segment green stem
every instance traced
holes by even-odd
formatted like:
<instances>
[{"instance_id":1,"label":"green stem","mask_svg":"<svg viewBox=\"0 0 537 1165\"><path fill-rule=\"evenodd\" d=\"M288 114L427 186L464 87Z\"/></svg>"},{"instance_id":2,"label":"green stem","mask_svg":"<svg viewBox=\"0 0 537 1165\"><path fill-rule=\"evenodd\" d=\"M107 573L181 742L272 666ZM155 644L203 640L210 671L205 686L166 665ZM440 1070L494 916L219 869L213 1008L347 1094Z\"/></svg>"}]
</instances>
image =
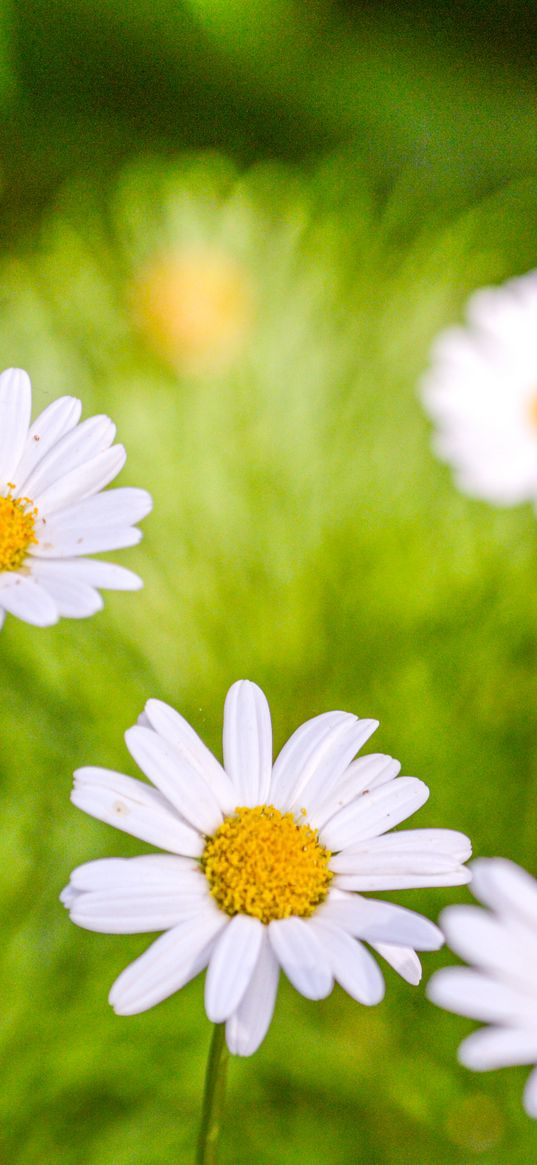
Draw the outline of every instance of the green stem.
<instances>
[{"instance_id":1,"label":"green stem","mask_svg":"<svg viewBox=\"0 0 537 1165\"><path fill-rule=\"evenodd\" d=\"M225 1023L214 1025L213 1033L207 1066L201 1123L196 1160L196 1165L216 1165L219 1139L222 1122L225 1095L227 1066L229 1055L225 1039Z\"/></svg>"}]
</instances>

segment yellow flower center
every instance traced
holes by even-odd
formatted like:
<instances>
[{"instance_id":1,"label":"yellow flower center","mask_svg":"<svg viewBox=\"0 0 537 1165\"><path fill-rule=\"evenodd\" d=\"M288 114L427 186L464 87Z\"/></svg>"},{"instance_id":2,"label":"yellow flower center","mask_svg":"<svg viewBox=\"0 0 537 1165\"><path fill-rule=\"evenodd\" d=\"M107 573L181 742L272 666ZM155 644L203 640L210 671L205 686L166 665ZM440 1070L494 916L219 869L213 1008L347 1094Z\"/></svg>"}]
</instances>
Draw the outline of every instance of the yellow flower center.
<instances>
[{"instance_id":1,"label":"yellow flower center","mask_svg":"<svg viewBox=\"0 0 537 1165\"><path fill-rule=\"evenodd\" d=\"M248 332L253 312L252 288L246 271L227 254L209 251L200 251L165 256L155 259L140 275L133 290L132 301L133 313L137 324L155 351L175 367L188 372L202 372L227 364L235 355Z\"/></svg>"},{"instance_id":2,"label":"yellow flower center","mask_svg":"<svg viewBox=\"0 0 537 1165\"><path fill-rule=\"evenodd\" d=\"M21 567L26 557L29 546L38 542L35 533L35 523L37 515L37 510L31 500L27 498L15 498L10 493L6 496L0 496L0 572L15 571Z\"/></svg>"},{"instance_id":3,"label":"yellow flower center","mask_svg":"<svg viewBox=\"0 0 537 1165\"><path fill-rule=\"evenodd\" d=\"M201 860L201 866L208 880L211 894L221 910L231 916L241 913L255 917L265 924L294 915L308 918L326 897L333 876L327 865L332 854L318 841L318 832L306 824L299 824L291 812L283 814L272 805L262 805L254 808L238 807L223 823L207 841Z\"/></svg>"}]
</instances>

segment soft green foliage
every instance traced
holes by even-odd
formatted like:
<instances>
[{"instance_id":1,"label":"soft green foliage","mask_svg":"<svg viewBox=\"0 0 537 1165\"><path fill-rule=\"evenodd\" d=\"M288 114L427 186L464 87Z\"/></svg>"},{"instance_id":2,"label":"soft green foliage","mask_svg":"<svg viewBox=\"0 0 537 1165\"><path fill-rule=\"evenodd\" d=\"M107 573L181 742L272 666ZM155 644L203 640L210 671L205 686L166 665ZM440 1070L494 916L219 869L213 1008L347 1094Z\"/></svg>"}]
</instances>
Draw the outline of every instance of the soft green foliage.
<instances>
[{"instance_id":1,"label":"soft green foliage","mask_svg":"<svg viewBox=\"0 0 537 1165\"><path fill-rule=\"evenodd\" d=\"M257 154L240 120L218 152L157 154L154 147L110 176L80 163L68 116L57 115L68 146L52 132L39 146L44 188L50 166L75 173L25 238L6 239L0 266L0 366L23 365L33 377L36 409L65 391L83 397L85 417L101 410L112 416L129 454L120 482L149 488L156 502L139 549L107 556L135 568L146 580L141 594L109 593L103 614L41 631L8 618L1 634L0 773L2 793L2 879L0 1157L11 1165L186 1165L192 1160L209 1038L200 979L146 1015L119 1020L105 1001L112 981L151 939L96 935L75 929L57 901L72 868L94 857L142 852L147 847L75 811L68 802L73 768L91 763L136 773L121 737L151 695L175 704L219 754L223 697L230 683L243 675L262 684L272 707L277 748L302 719L338 707L381 719L370 748L400 757L404 770L429 782L432 796L414 824L458 828L470 834L477 854L510 856L536 873L537 793L537 526L530 506L500 511L457 494L449 470L435 461L417 387L434 333L459 317L470 290L537 266L537 182L524 177L483 198L483 171L457 174L459 139L470 157L475 108L481 118L476 152L489 177L527 171L532 150L524 95L511 90L497 111L498 78L454 79L450 99L427 108L413 89L409 54L395 62L380 33L366 37L357 89L350 42L332 29L331 54L323 53L322 26L332 5L313 4L320 32L287 0L250 6L203 2L128 5L78 0L82 21L111 22L138 62L157 50L180 71L178 25L198 30L192 42L212 78L216 43L223 91L232 82L262 108L283 156L320 137L333 152L293 167L264 162L242 171L224 156ZM369 1162L373 1165L465 1165L473 1159L521 1165L532 1159L535 1131L519 1103L525 1069L476 1077L456 1065L455 1046L472 1025L440 1012L386 968L387 999L376 1009L361 1008L338 990L321 1004L308 1003L283 982L273 1026L253 1060L233 1060L221 1165ZM224 254L242 274L245 307L235 344L208 363L165 354L135 314L136 287L154 258ZM468 898L465 890L399 893L396 899L435 918L443 904ZM432 133L438 169L396 164ZM449 87L422 28L415 51L444 90ZM296 141L284 145L274 93L296 129ZM130 139L111 119L106 149ZM66 110L78 91L70 73L65 82ZM515 163L501 152L511 126ZM425 979L445 956L426 955ZM375 65L380 58L391 88L383 88ZM66 6L62 0L53 14L61 32Z\"/></svg>"}]
</instances>

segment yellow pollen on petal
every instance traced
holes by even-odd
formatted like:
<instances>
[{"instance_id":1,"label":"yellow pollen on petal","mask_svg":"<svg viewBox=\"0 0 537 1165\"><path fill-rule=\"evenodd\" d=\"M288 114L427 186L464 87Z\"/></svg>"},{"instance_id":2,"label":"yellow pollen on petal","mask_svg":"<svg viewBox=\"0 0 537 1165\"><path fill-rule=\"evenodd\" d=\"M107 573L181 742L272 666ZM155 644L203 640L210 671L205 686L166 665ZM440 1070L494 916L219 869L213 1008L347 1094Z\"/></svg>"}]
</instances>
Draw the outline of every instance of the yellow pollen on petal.
<instances>
[{"instance_id":1,"label":"yellow pollen on petal","mask_svg":"<svg viewBox=\"0 0 537 1165\"><path fill-rule=\"evenodd\" d=\"M5 496L0 496L0 572L18 570L23 564L30 546L38 541L35 532L35 524L38 512L32 501L27 498L14 498L10 493Z\"/></svg>"},{"instance_id":2,"label":"yellow pollen on petal","mask_svg":"<svg viewBox=\"0 0 537 1165\"><path fill-rule=\"evenodd\" d=\"M207 840L201 859L201 867L207 878L211 894L222 911L229 915L244 914L257 918L264 924L291 916L310 917L326 897L333 875L327 866L332 853L319 843L318 831L305 824L298 824L292 812L282 813L272 805L263 805L252 808L239 806Z\"/></svg>"},{"instance_id":3,"label":"yellow pollen on petal","mask_svg":"<svg viewBox=\"0 0 537 1165\"><path fill-rule=\"evenodd\" d=\"M181 371L199 373L226 365L237 353L249 332L253 314L253 292L248 272L231 257L223 252L208 250L198 250L155 257L139 275L132 289L131 302L135 322L153 349L170 364Z\"/></svg>"}]
</instances>

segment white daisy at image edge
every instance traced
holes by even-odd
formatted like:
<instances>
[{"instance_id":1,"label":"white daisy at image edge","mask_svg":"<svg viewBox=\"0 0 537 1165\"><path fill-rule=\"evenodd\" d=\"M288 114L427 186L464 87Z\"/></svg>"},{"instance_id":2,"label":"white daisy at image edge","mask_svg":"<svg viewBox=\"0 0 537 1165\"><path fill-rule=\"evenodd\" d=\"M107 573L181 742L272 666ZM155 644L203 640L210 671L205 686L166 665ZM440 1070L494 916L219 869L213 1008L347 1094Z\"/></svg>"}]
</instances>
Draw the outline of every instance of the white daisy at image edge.
<instances>
[{"instance_id":1,"label":"white daisy at image edge","mask_svg":"<svg viewBox=\"0 0 537 1165\"><path fill-rule=\"evenodd\" d=\"M151 510L151 496L144 490L127 487L101 492L123 467L127 456L122 445L113 445L116 429L109 417L96 416L79 423L82 402L68 395L53 401L31 425L31 384L26 372L11 368L0 374L0 628L7 611L25 622L42 627L56 623L60 617L78 618L91 616L104 605L97 589L135 590L143 585L138 576L128 569L84 556L136 545L142 534L133 526Z\"/></svg>"},{"instance_id":2,"label":"white daisy at image edge","mask_svg":"<svg viewBox=\"0 0 537 1165\"><path fill-rule=\"evenodd\" d=\"M518 1065L537 1065L537 881L523 869L505 858L483 859L472 862L472 893L487 909L472 905L450 906L441 913L440 921L448 943L454 952L473 966L444 968L433 975L427 987L427 995L431 1001L448 1010L490 1024L467 1037L459 1047L459 1059L463 1065L478 1072ZM524 1094L524 1105L530 1117L537 1118L537 1066L529 1077Z\"/></svg>"},{"instance_id":3,"label":"white daisy at image edge","mask_svg":"<svg viewBox=\"0 0 537 1165\"><path fill-rule=\"evenodd\" d=\"M501 285L477 290L467 302L467 325L450 327L439 334L432 347L429 368L421 382L422 400L436 427L433 445L438 456L453 467L457 486L462 492L501 506L508 506L527 501L537 502L537 348L535 341L537 326L537 270Z\"/></svg>"},{"instance_id":4,"label":"white daisy at image edge","mask_svg":"<svg viewBox=\"0 0 537 1165\"><path fill-rule=\"evenodd\" d=\"M118 977L108 998L118 1015L141 1013L167 998L207 967L204 1002L209 1020L225 1024L228 1049L238 1055L251 1055L262 1042L272 1018L281 967L296 990L313 1001L328 996L336 980L355 1000L370 1006L379 1002L385 993L382 973L364 941L412 985L420 982L421 966L415 950L435 950L444 943L440 929L421 915L391 903L364 897L363 892L464 884L471 876L463 864L472 850L466 835L447 829L423 829L387 833L422 806L430 793L425 783L413 777L399 776L400 764L382 753L352 759L379 724L338 710L313 717L294 732L273 765L271 719L266 697L254 683L239 680L228 692L224 709L223 767L179 713L158 700L149 700L137 725L126 731L126 742L131 755L154 786L103 768L87 767L76 771L72 802L87 813L168 852L123 859L99 859L76 868L61 898L75 924L104 934L167 931Z\"/></svg>"}]
</instances>

